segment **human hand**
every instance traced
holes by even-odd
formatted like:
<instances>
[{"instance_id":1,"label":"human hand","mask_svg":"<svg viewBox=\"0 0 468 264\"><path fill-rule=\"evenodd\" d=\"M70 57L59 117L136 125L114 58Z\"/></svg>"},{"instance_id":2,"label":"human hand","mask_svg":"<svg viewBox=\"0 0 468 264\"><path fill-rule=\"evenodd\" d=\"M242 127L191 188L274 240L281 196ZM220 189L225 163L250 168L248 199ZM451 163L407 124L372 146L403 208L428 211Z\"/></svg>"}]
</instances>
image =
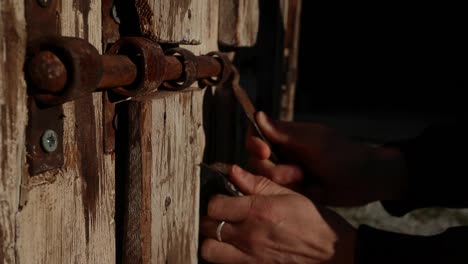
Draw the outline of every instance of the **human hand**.
<instances>
[{"instance_id":1,"label":"human hand","mask_svg":"<svg viewBox=\"0 0 468 264\"><path fill-rule=\"evenodd\" d=\"M249 168L255 173L270 178L275 182L295 190L316 201L335 206L357 206L379 200L397 200L404 196L406 188L406 168L400 152L394 149L379 147L373 147L353 142L330 128L319 124L309 123L271 121L262 111L256 114L257 123L264 134L273 144L278 146L282 156L286 156L291 164L275 164L268 160L271 151L268 145L259 138L252 135L252 129L249 130L246 140L246 148L250 155Z\"/></svg>"},{"instance_id":2,"label":"human hand","mask_svg":"<svg viewBox=\"0 0 468 264\"><path fill-rule=\"evenodd\" d=\"M264 177L255 176L235 165L230 172L230 177L233 183L246 195L241 197L216 196L208 203L208 215L200 222L200 231L206 238L201 245L201 254L204 259L210 262L227 264L248 263L333 263L352 264L354 259L355 229L337 214L326 208L316 205L304 196L278 185ZM216 230L221 221L226 221L221 231L222 242L217 240Z\"/></svg>"}]
</instances>

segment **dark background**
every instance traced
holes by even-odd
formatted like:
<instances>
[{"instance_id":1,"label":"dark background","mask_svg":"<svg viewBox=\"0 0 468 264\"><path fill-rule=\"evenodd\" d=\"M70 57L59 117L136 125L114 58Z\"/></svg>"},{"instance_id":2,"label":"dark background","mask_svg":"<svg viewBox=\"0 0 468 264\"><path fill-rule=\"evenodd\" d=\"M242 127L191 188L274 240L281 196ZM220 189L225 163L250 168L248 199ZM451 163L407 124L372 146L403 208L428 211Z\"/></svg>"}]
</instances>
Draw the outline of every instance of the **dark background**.
<instances>
[{"instance_id":1,"label":"dark background","mask_svg":"<svg viewBox=\"0 0 468 264\"><path fill-rule=\"evenodd\" d=\"M406 3L371 3L359 4L317 3L317 1L303 1L298 72L298 83L295 106L295 119L300 120L324 122L339 129L354 138L377 143L413 136L426 126L436 122L448 121L465 113L466 87L468 21L462 7L450 4Z\"/></svg>"}]
</instances>

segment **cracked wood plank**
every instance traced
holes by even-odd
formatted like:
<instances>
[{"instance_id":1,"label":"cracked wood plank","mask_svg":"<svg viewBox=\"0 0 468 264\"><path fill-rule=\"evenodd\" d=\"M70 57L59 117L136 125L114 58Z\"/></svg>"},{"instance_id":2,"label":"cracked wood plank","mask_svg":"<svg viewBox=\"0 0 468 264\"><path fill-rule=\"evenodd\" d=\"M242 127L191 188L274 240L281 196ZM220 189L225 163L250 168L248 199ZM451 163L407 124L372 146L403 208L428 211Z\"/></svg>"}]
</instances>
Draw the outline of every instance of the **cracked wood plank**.
<instances>
[{"instance_id":1,"label":"cracked wood plank","mask_svg":"<svg viewBox=\"0 0 468 264\"><path fill-rule=\"evenodd\" d=\"M102 95L98 93L84 98L64 104L64 136L63 140L65 157L64 168L47 172L27 179L23 184L28 191L27 202L17 216L16 226L17 232L17 258L20 263L116 263L114 213L114 155L104 155L102 144ZM86 39L96 47L100 48L102 44L101 33L101 0L75 0L73 1L63 1L57 12L62 36L75 36Z\"/></svg>"},{"instance_id":2,"label":"cracked wood plank","mask_svg":"<svg viewBox=\"0 0 468 264\"><path fill-rule=\"evenodd\" d=\"M152 100L131 102L129 106L129 120L131 120L129 143L129 174L127 178L127 201L129 209L126 213L125 228L124 263L197 263L199 190L199 165L203 152L202 102L204 92L200 90L178 93L171 93L164 97Z\"/></svg>"},{"instance_id":3,"label":"cracked wood plank","mask_svg":"<svg viewBox=\"0 0 468 264\"><path fill-rule=\"evenodd\" d=\"M4 0L0 3L0 263L10 264L15 263L15 240L16 236L15 223L15 216L18 210L21 178L24 172L25 156L25 128L27 121L26 96L26 89L23 77L23 67L26 43L26 37L24 12L24 1Z\"/></svg>"},{"instance_id":4,"label":"cracked wood plank","mask_svg":"<svg viewBox=\"0 0 468 264\"><path fill-rule=\"evenodd\" d=\"M258 0L220 0L219 21L219 41L221 45L232 47L251 47L256 44L259 22L259 5Z\"/></svg>"},{"instance_id":5,"label":"cracked wood plank","mask_svg":"<svg viewBox=\"0 0 468 264\"><path fill-rule=\"evenodd\" d=\"M176 1L168 0L136 0L135 4L140 26L140 30L144 36L159 42L168 43L189 44L193 45L202 43L201 35L202 24L207 6L208 0L180 0Z\"/></svg>"},{"instance_id":6,"label":"cracked wood plank","mask_svg":"<svg viewBox=\"0 0 468 264\"><path fill-rule=\"evenodd\" d=\"M142 98L129 104L129 123L130 127L129 146L129 169L126 179L127 185L126 196L128 208L126 208L124 226L124 263L198 263L198 239L200 176L200 169L198 164L202 161L205 149L204 123L208 113L205 108L206 96L212 92L210 88L202 89L194 87L182 92L159 92L152 98ZM204 0L207 4L202 8L207 8L208 15L197 25L201 35L202 45L183 46L198 55L217 50L218 32L218 0Z\"/></svg>"}]
</instances>

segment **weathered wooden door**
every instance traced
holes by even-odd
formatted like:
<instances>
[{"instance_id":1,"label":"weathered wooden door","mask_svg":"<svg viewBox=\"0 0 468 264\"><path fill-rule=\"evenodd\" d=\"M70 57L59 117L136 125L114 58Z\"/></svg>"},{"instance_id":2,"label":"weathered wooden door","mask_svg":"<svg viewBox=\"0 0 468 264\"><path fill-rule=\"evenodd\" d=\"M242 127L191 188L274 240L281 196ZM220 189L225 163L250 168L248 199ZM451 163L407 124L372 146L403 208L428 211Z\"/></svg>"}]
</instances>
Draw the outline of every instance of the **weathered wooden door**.
<instances>
[{"instance_id":1,"label":"weathered wooden door","mask_svg":"<svg viewBox=\"0 0 468 264\"><path fill-rule=\"evenodd\" d=\"M111 105L103 96L103 92L95 92L63 104L63 113L59 117L63 125L63 135L59 134L58 142L63 149L63 166L31 176L29 160L34 157L27 151L28 97L24 66L31 27L41 28L40 24L36 25L26 24L31 7L54 14L55 28L41 27L58 35L78 37L89 41L102 55L120 38L126 36L141 36L161 44L164 49L179 46L192 51L196 56L224 48L231 59L237 60L238 67L243 73L243 59L258 60L251 50L239 52L239 47L255 47L254 53L267 47L280 53L263 52L260 59L270 58L265 65L259 64L269 76L268 68L273 64L280 76L284 74L282 65L273 62L283 61L283 49L271 48L271 43L284 42L281 34L263 38L261 44L266 46L258 47L259 0L145 0L127 1L97 0L1 0L0 6L0 263L198 263L198 232L200 185L200 162L224 161L235 162L242 154L239 150L239 114L229 86L199 88L195 82L192 87L179 91L161 91ZM279 94L281 85L292 88L283 89L283 101L291 101L294 83L286 82L269 87ZM260 5L286 6L284 1L260 1ZM273 20L281 21L281 11L273 11ZM281 115L290 117L290 104L286 103L287 113ZM264 104L265 108L272 104L279 108L280 102ZM247 76L246 86L253 86ZM291 63L294 67L294 49Z\"/></svg>"}]
</instances>

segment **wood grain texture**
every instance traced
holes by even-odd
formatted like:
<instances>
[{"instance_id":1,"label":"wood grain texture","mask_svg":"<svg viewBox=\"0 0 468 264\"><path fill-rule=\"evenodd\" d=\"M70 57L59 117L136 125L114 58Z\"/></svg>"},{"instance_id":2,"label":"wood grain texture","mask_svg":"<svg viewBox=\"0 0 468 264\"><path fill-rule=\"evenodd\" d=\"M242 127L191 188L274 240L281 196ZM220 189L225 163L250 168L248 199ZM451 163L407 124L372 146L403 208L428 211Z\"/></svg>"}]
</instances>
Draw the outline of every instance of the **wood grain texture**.
<instances>
[{"instance_id":1,"label":"wood grain texture","mask_svg":"<svg viewBox=\"0 0 468 264\"><path fill-rule=\"evenodd\" d=\"M284 60L286 75L281 91L281 97L280 101L281 105L279 116L279 119L285 121L292 121L294 117L294 106L298 69L297 71L298 64L300 21L302 0L280 0L283 19L285 36L284 49Z\"/></svg>"},{"instance_id":2,"label":"wood grain texture","mask_svg":"<svg viewBox=\"0 0 468 264\"><path fill-rule=\"evenodd\" d=\"M259 25L259 5L258 0L220 0L219 21L219 43L225 46L236 47L250 47L256 45L257 36Z\"/></svg>"},{"instance_id":3,"label":"wood grain texture","mask_svg":"<svg viewBox=\"0 0 468 264\"><path fill-rule=\"evenodd\" d=\"M27 119L26 100L26 90L23 78L23 66L25 53L26 41L24 10L24 1L3 0L0 4L0 263L15 264L15 239L16 235L15 224L15 216L18 210L21 178L24 172L25 156L25 128Z\"/></svg>"},{"instance_id":4,"label":"wood grain texture","mask_svg":"<svg viewBox=\"0 0 468 264\"><path fill-rule=\"evenodd\" d=\"M180 0L176 1L168 0L135 0L135 5L139 21L141 33L145 36L156 41L166 43L195 44L200 44L201 40L201 26L205 13L208 0Z\"/></svg>"},{"instance_id":5,"label":"wood grain texture","mask_svg":"<svg viewBox=\"0 0 468 264\"><path fill-rule=\"evenodd\" d=\"M199 13L203 13L204 15L198 27L200 34L201 43L198 45L179 45L182 47L191 50L194 54L198 55L202 55L212 51L218 50L218 37L219 5L219 0L203 0L205 4L200 7L204 11L199 11Z\"/></svg>"},{"instance_id":6,"label":"wood grain texture","mask_svg":"<svg viewBox=\"0 0 468 264\"><path fill-rule=\"evenodd\" d=\"M221 161L229 163L234 162L237 153L242 144L236 144L233 142L239 142L240 132L238 124L239 118L244 118L244 114L240 110L236 111L238 104L233 92L232 88L228 83L224 86L220 87L207 87L204 95L203 110L203 122L206 141L204 153L204 161L210 163L216 161ZM201 32L203 42L199 45L182 45L182 47L190 50L198 55L205 54L210 51L218 50L218 32L220 16L218 14L221 9L222 0L209 0L207 12L208 14L204 20ZM236 54L233 52L227 52L228 57L232 60ZM225 143L230 141L230 145ZM244 133L243 129L240 133Z\"/></svg>"},{"instance_id":7,"label":"wood grain texture","mask_svg":"<svg viewBox=\"0 0 468 264\"><path fill-rule=\"evenodd\" d=\"M95 94L64 105L64 142L65 164L63 168L32 177L22 184L28 189L27 202L17 216L17 255L19 263L115 263L114 190L114 156L104 155L102 140L102 94ZM96 47L101 48L101 1L96 0L86 1L62 1L58 14L61 26L61 34L67 36L76 36L86 39Z\"/></svg>"},{"instance_id":8,"label":"wood grain texture","mask_svg":"<svg viewBox=\"0 0 468 264\"><path fill-rule=\"evenodd\" d=\"M129 174L127 180L127 195L129 208L126 213L125 228L125 240L124 263L197 263L198 230L199 186L199 164L202 159L204 143L202 120L203 90L196 90L182 93L171 93L167 96L157 99L131 102L129 106L130 133Z\"/></svg>"},{"instance_id":9,"label":"wood grain texture","mask_svg":"<svg viewBox=\"0 0 468 264\"><path fill-rule=\"evenodd\" d=\"M126 205L124 227L124 263L198 263L198 241L200 169L198 165L203 159L205 140L203 123L207 114L204 110L205 96L211 90L194 87L181 92L160 91L149 98L141 98L129 104L129 167L126 179ZM207 0L202 7L208 15L203 17L201 24L197 25L202 41L201 45L181 45L197 54L204 54L217 49L218 6L219 0Z\"/></svg>"}]
</instances>

